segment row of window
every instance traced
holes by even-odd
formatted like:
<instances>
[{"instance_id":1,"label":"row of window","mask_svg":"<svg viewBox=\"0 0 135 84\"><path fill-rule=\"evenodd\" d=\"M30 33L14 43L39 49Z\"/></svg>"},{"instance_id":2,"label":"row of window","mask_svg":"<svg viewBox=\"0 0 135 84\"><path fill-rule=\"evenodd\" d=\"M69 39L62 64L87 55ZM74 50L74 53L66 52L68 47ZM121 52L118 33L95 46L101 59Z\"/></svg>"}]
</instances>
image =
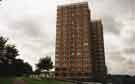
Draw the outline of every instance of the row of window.
<instances>
[{"instance_id":1,"label":"row of window","mask_svg":"<svg viewBox=\"0 0 135 84\"><path fill-rule=\"evenodd\" d=\"M63 17L57 17L57 23L60 24L76 24L80 25L83 24L87 24L85 23L89 24L90 19L88 15L84 15L86 16L82 16L81 18L77 16L75 17L65 17L67 16ZM79 18L76 18L77 17Z\"/></svg>"},{"instance_id":2,"label":"row of window","mask_svg":"<svg viewBox=\"0 0 135 84\"><path fill-rule=\"evenodd\" d=\"M79 61L84 62L89 62L89 61L88 57L80 57L76 59L78 60L74 59L76 57L71 58L73 57L67 58L66 57L63 59L65 63L67 60L73 60L75 62L81 62Z\"/></svg>"},{"instance_id":3,"label":"row of window","mask_svg":"<svg viewBox=\"0 0 135 84\"><path fill-rule=\"evenodd\" d=\"M91 52L89 51L89 47L82 48L81 46L79 47L75 47L71 46L73 47L67 47L67 49L65 45L65 47L58 47L60 46L56 47L56 53L60 53L63 54L65 53L66 55L66 52L71 54L72 55L76 54L74 53L77 52L77 55L80 55L81 52L84 56L84 54L87 55L85 54L90 52L91 54L96 54L94 55L100 54L104 54L104 49L103 48L95 49L91 49ZM69 48L70 48L70 49L69 50Z\"/></svg>"},{"instance_id":4,"label":"row of window","mask_svg":"<svg viewBox=\"0 0 135 84\"><path fill-rule=\"evenodd\" d=\"M64 14L64 15L70 13L71 14L75 14L75 13L79 14L81 10L82 14L83 13L87 12L85 13L89 12L88 6L87 8L77 7L75 8L63 8L63 10L58 10L57 14L59 15Z\"/></svg>"},{"instance_id":5,"label":"row of window","mask_svg":"<svg viewBox=\"0 0 135 84\"><path fill-rule=\"evenodd\" d=\"M83 28L88 28L89 26L87 22L87 20L77 19L78 21L69 21L71 20L67 21L58 21L56 22L60 25L56 25L57 28L73 28L71 29L76 28L74 29L78 28L76 29ZM79 21L79 20L80 20L81 21ZM59 24L60 23L62 24Z\"/></svg>"},{"instance_id":6,"label":"row of window","mask_svg":"<svg viewBox=\"0 0 135 84\"><path fill-rule=\"evenodd\" d=\"M77 27L73 28L64 26L66 27L62 29L63 28L59 29L61 28L57 28L57 34L66 33L73 35L78 35L76 34L83 35L90 35L85 33L88 33L88 29L85 29L85 27ZM84 29L83 30L83 28L84 28Z\"/></svg>"},{"instance_id":7,"label":"row of window","mask_svg":"<svg viewBox=\"0 0 135 84\"><path fill-rule=\"evenodd\" d=\"M63 68L57 68L54 70L61 72L65 71L63 72L70 71L80 71L81 72L82 71L89 72L89 70L92 70L87 66L83 67L85 66L82 67L78 66L79 67L75 67Z\"/></svg>"},{"instance_id":8,"label":"row of window","mask_svg":"<svg viewBox=\"0 0 135 84\"><path fill-rule=\"evenodd\" d=\"M74 75L79 76L87 76L92 74L89 73L55 73L55 76L62 76L60 75L67 76L76 76Z\"/></svg>"},{"instance_id":9,"label":"row of window","mask_svg":"<svg viewBox=\"0 0 135 84\"><path fill-rule=\"evenodd\" d=\"M81 5L69 5L71 6L59 7L58 6L58 11L57 9L58 13L59 13L71 11L84 10L89 10L88 7L88 5L83 6Z\"/></svg>"},{"instance_id":10,"label":"row of window","mask_svg":"<svg viewBox=\"0 0 135 84\"><path fill-rule=\"evenodd\" d=\"M85 25L82 21L80 23L80 21L76 24L70 20L65 22L61 21L63 20L58 20L58 22L63 22L61 23L57 23L56 28L57 26L57 30L58 29L62 28L60 29L64 28L62 29L67 28L70 30L73 29L78 29L89 28L89 25Z\"/></svg>"},{"instance_id":11,"label":"row of window","mask_svg":"<svg viewBox=\"0 0 135 84\"><path fill-rule=\"evenodd\" d=\"M78 51L87 51L89 48L88 44L84 44L86 45L76 42L66 41L68 42L60 43L57 42L56 47L56 49L64 49L65 51L68 50L73 50L73 51L77 48ZM65 43L67 44L64 44Z\"/></svg>"},{"instance_id":12,"label":"row of window","mask_svg":"<svg viewBox=\"0 0 135 84\"><path fill-rule=\"evenodd\" d=\"M79 12L80 13L76 12L73 13L70 12L62 14L57 14L57 19L61 18L62 17L70 17L70 18L74 17L78 17L83 16L81 17L88 16L89 18L89 12L85 12L81 13Z\"/></svg>"},{"instance_id":13,"label":"row of window","mask_svg":"<svg viewBox=\"0 0 135 84\"><path fill-rule=\"evenodd\" d=\"M70 56L75 56L75 55L79 56L83 58L84 56L84 58L89 56L89 54L90 54L88 50L87 51L83 52L85 51L78 51L74 52L76 51L72 52L73 51L69 52L64 51L66 52L63 51L62 54L60 51L61 54L65 55L65 57L69 55L70 53Z\"/></svg>"},{"instance_id":14,"label":"row of window","mask_svg":"<svg viewBox=\"0 0 135 84\"><path fill-rule=\"evenodd\" d=\"M68 33L67 35L69 36L60 36L56 38L56 42L59 43L67 43L68 42L69 44L69 41L72 45L74 43L81 44L85 42L86 43L87 42L88 44L88 39L86 39L82 37L77 36L71 37L70 38ZM99 43L98 42L98 44L99 44Z\"/></svg>"}]
</instances>

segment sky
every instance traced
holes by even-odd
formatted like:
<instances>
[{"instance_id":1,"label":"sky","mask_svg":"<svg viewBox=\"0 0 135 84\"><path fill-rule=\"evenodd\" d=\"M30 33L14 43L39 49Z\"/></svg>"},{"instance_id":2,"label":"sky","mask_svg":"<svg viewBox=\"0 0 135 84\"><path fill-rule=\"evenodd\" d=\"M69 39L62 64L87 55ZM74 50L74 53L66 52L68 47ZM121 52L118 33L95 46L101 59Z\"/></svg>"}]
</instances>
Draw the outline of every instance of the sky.
<instances>
[{"instance_id":1,"label":"sky","mask_svg":"<svg viewBox=\"0 0 135 84\"><path fill-rule=\"evenodd\" d=\"M101 19L103 23L104 29L104 33L105 53L106 63L108 71L108 73L113 74L122 74L135 75L135 43L134 44L135 38L135 1L133 0L4 0L0 2L0 35L9 38L9 43L14 44L15 44L20 54L21 55L17 57L24 59L27 62L34 66L38 61L41 57L50 56L53 60L54 63L55 59L55 50L56 18L56 13L57 5L67 4L81 2L88 1L92 16L92 20L99 19Z\"/></svg>"}]
</instances>

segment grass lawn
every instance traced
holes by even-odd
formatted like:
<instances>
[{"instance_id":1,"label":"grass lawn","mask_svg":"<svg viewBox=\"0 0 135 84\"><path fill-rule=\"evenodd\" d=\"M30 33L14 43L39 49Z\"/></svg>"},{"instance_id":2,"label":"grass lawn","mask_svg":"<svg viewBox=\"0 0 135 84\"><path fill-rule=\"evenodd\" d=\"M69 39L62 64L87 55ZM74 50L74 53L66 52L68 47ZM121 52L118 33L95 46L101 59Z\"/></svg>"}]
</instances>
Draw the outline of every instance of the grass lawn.
<instances>
[{"instance_id":1,"label":"grass lawn","mask_svg":"<svg viewBox=\"0 0 135 84\"><path fill-rule=\"evenodd\" d=\"M11 84L13 79L15 78L0 78L0 84Z\"/></svg>"},{"instance_id":2,"label":"grass lawn","mask_svg":"<svg viewBox=\"0 0 135 84\"><path fill-rule=\"evenodd\" d=\"M24 80L26 80L28 84L70 84L72 83L61 81L56 80L52 79L49 79L39 80L28 78L24 78Z\"/></svg>"},{"instance_id":3,"label":"grass lawn","mask_svg":"<svg viewBox=\"0 0 135 84\"><path fill-rule=\"evenodd\" d=\"M53 79L49 79L39 80L28 78L23 77L21 78L0 78L0 84L12 84L12 81L16 79L22 79L26 81L27 83L28 84L71 84L71 83L57 80Z\"/></svg>"}]
</instances>

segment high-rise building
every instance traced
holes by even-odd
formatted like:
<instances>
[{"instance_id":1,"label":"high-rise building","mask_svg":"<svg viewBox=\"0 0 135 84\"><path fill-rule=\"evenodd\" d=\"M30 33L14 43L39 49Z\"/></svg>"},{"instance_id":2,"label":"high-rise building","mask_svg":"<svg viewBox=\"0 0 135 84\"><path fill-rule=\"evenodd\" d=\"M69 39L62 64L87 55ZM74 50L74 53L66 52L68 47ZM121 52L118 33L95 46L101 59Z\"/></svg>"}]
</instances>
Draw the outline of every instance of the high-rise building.
<instances>
[{"instance_id":1,"label":"high-rise building","mask_svg":"<svg viewBox=\"0 0 135 84\"><path fill-rule=\"evenodd\" d=\"M74 3L74 4L58 6L57 11L57 18L56 37L56 47L55 66L56 64L55 73L56 71L55 75L56 79L69 80L93 80L97 80L97 81L101 80L105 77L106 73L105 59L104 55L104 51L103 32L103 26L101 21L91 21L90 12L87 2L83 2L79 3Z\"/></svg>"}]
</instances>

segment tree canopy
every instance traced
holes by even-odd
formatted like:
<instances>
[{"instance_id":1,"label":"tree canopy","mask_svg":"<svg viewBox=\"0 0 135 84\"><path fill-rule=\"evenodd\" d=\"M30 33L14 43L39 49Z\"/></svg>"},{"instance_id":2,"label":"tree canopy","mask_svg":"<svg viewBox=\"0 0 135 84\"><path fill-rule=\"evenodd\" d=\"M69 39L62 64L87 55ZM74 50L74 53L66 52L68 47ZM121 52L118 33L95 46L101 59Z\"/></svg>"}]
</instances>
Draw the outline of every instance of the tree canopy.
<instances>
[{"instance_id":1,"label":"tree canopy","mask_svg":"<svg viewBox=\"0 0 135 84\"><path fill-rule=\"evenodd\" d=\"M19 52L15 45L7 44L8 40L8 39L1 36L0 37L0 76L14 76L18 75L20 76L26 74L30 74L32 72L32 68L31 65L25 62L21 59L18 59L15 57L19 56Z\"/></svg>"},{"instance_id":2,"label":"tree canopy","mask_svg":"<svg viewBox=\"0 0 135 84\"><path fill-rule=\"evenodd\" d=\"M53 63L50 57L46 56L48 57L44 57L39 60L38 64L36 64L37 70L41 71L40 72L44 70L48 71L52 69L53 69Z\"/></svg>"}]
</instances>

